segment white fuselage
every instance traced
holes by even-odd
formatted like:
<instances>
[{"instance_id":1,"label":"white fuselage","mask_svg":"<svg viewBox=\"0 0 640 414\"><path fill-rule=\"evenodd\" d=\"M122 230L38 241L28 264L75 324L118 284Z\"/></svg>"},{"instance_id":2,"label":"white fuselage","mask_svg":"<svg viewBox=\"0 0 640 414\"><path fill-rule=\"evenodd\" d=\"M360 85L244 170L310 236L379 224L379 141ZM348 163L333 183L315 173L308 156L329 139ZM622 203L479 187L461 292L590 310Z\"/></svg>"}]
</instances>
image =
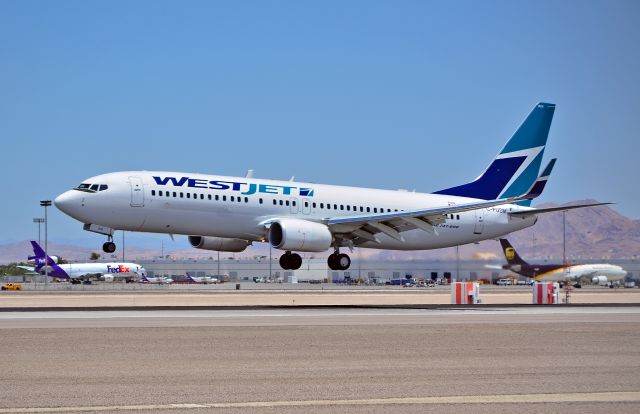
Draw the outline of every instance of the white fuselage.
<instances>
[{"instance_id":1,"label":"white fuselage","mask_svg":"<svg viewBox=\"0 0 640 414\"><path fill-rule=\"evenodd\" d=\"M84 277L90 275L107 276L111 276L114 278L122 278L140 275L146 272L140 264L121 262L111 262L109 263L86 263L64 264L57 265L68 277L72 279ZM57 277L55 271L52 272L52 276Z\"/></svg>"},{"instance_id":2,"label":"white fuselage","mask_svg":"<svg viewBox=\"0 0 640 414\"><path fill-rule=\"evenodd\" d=\"M618 281L624 279L627 273L624 269L617 265L603 264L584 264L580 265L573 265L556 269L539 275L534 278L539 281L561 282L566 281L594 280L604 277L603 282Z\"/></svg>"},{"instance_id":3,"label":"white fuselage","mask_svg":"<svg viewBox=\"0 0 640 414\"><path fill-rule=\"evenodd\" d=\"M384 213L415 210L467 203L481 200L454 196L271 180L190 173L133 171L106 174L86 179L86 183L103 185L107 187L104 191L90 192L70 190L56 198L56 206L67 214L84 223L98 224L114 229L131 231L235 238L253 241L266 241L267 232L264 223L272 219L295 218L318 222L330 218L368 216ZM383 234L378 235L380 243L367 242L359 246L380 249L411 250L433 249L465 244L501 236L533 225L537 220L536 216L512 217L507 213L530 209L517 205L510 204L449 215L445 221L434 225L435 234L418 229L408 230L402 233L404 241L400 241Z\"/></svg>"}]
</instances>

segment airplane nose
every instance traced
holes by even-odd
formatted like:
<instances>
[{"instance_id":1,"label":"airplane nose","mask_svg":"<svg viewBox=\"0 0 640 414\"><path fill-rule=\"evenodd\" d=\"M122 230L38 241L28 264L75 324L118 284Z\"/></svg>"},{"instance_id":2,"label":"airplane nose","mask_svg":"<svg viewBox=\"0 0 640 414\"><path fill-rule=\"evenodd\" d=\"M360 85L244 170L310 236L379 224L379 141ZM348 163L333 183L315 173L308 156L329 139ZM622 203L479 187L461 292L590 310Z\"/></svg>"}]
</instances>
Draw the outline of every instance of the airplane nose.
<instances>
[{"instance_id":1,"label":"airplane nose","mask_svg":"<svg viewBox=\"0 0 640 414\"><path fill-rule=\"evenodd\" d=\"M57 208L66 214L71 215L74 209L77 205L78 201L74 192L70 190L60 195L54 199L54 203Z\"/></svg>"}]
</instances>

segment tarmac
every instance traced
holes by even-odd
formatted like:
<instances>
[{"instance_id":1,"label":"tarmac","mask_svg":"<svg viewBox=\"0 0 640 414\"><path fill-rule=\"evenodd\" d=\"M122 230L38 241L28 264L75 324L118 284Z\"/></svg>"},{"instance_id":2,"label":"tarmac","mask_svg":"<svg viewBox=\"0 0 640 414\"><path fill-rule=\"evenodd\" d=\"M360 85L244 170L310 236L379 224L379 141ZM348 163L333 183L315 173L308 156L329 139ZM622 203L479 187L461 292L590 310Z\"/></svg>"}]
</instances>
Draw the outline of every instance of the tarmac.
<instances>
[{"instance_id":1,"label":"tarmac","mask_svg":"<svg viewBox=\"0 0 640 414\"><path fill-rule=\"evenodd\" d=\"M0 312L0 347L3 353L0 381L0 413L102 412L225 413L429 413L433 412L524 413L636 413L640 411L640 306L559 306L484 307L469 309L290 308L257 310L202 310L60 311Z\"/></svg>"},{"instance_id":2,"label":"tarmac","mask_svg":"<svg viewBox=\"0 0 640 414\"><path fill-rule=\"evenodd\" d=\"M85 291L82 286L76 286L76 290L60 291L5 291L0 294L0 309L37 308L53 309L61 307L82 309L107 307L112 308L158 307L233 307L256 306L268 307L291 306L400 306L446 305L451 303L450 288L446 286L430 288L371 289L357 287L349 287L326 289L322 286L309 289L298 289L293 285L280 285L280 289L258 290L228 290L229 286L222 288L207 286L186 286L191 289L182 290L180 286L154 286L143 291L127 290L106 290L110 285L102 284ZM640 289L634 289L593 287L571 290L567 301L571 304L640 304ZM480 286L480 298L483 305L529 305L532 300L532 292L530 287L504 287ZM567 298L563 290L561 299L566 302Z\"/></svg>"}]
</instances>

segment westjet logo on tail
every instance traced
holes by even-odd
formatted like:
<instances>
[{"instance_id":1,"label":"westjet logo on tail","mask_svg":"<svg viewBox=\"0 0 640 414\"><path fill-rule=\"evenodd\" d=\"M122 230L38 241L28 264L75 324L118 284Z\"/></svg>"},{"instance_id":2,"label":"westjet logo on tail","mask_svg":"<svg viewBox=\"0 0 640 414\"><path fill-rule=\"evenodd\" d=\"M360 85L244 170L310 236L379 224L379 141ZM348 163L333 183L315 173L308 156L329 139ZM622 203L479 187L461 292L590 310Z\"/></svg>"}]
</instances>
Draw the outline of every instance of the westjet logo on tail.
<instances>
[{"instance_id":1,"label":"westjet logo on tail","mask_svg":"<svg viewBox=\"0 0 640 414\"><path fill-rule=\"evenodd\" d=\"M107 265L107 272L110 273L129 273L131 268L120 265L113 267L109 265Z\"/></svg>"},{"instance_id":2,"label":"westjet logo on tail","mask_svg":"<svg viewBox=\"0 0 640 414\"><path fill-rule=\"evenodd\" d=\"M302 188L294 186L288 186L229 181L209 180L186 177L177 178L175 177L166 177L152 176L157 185L165 186L170 185L177 187L185 187L202 189L225 190L230 190L239 192L243 195L252 195L257 193L285 195L297 195L303 197L314 197L314 190L311 188Z\"/></svg>"}]
</instances>

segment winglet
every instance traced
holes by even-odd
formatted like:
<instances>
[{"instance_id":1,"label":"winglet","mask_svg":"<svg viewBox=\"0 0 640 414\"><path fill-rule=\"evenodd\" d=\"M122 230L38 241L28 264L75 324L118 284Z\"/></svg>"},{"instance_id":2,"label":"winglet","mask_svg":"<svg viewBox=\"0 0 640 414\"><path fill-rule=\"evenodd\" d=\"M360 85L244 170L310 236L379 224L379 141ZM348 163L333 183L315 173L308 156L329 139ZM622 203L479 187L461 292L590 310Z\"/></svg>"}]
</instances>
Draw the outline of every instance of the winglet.
<instances>
[{"instance_id":1,"label":"winglet","mask_svg":"<svg viewBox=\"0 0 640 414\"><path fill-rule=\"evenodd\" d=\"M530 189L524 197L525 198L531 200L531 199L539 197L542 193L546 185L548 179L550 175L557 160L556 157L550 161L536 180Z\"/></svg>"}]
</instances>

